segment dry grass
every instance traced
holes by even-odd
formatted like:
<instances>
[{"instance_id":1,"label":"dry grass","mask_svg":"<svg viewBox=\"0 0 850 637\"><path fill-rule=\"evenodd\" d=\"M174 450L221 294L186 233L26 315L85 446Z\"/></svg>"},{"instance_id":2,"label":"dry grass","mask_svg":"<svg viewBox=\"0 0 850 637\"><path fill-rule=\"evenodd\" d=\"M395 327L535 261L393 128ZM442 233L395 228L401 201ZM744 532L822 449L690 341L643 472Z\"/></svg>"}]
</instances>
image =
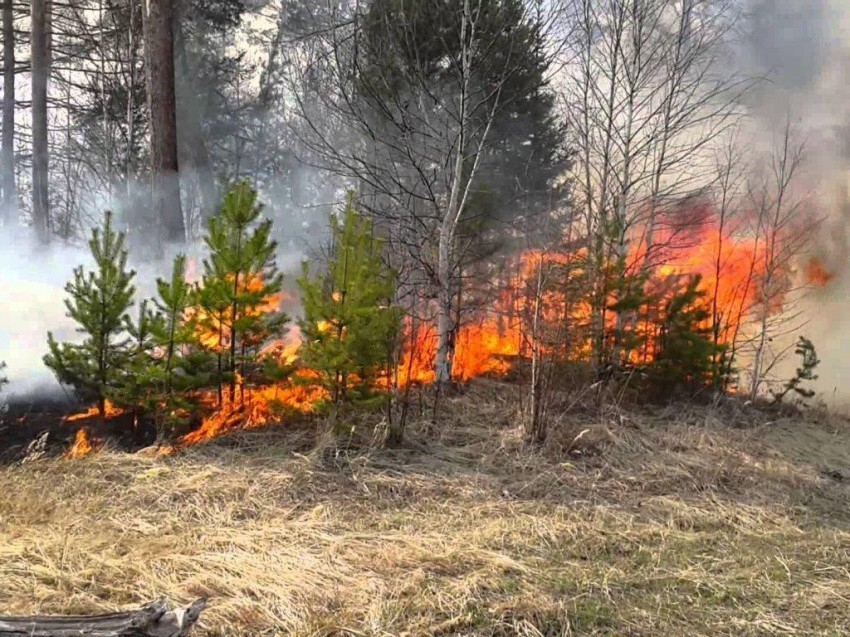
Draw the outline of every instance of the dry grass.
<instances>
[{"instance_id":1,"label":"dry grass","mask_svg":"<svg viewBox=\"0 0 850 637\"><path fill-rule=\"evenodd\" d=\"M436 433L413 432L407 449L352 455L330 463L328 454L298 455L291 435L260 432L163 459L105 453L80 461L48 460L0 470L0 614L109 611L163 595L178 603L203 595L212 598L199 632L209 635L840 635L850 633L850 493L846 484L822 473L850 468L850 433L829 422L775 422L739 430L722 424L723 410L692 409L627 416L565 418L549 448L531 454L522 448L512 424L511 390L485 388L453 401Z\"/></svg>"}]
</instances>

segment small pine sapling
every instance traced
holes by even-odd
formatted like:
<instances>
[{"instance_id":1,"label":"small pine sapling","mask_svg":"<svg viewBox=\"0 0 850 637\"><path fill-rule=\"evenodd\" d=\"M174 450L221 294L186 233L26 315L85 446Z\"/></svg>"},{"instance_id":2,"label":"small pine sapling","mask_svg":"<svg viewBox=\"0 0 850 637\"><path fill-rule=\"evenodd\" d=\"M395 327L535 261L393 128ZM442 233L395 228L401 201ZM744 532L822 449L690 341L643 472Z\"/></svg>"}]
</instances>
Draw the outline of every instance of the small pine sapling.
<instances>
[{"instance_id":1,"label":"small pine sapling","mask_svg":"<svg viewBox=\"0 0 850 637\"><path fill-rule=\"evenodd\" d=\"M681 387L696 390L706 387L712 380L712 374L718 355L722 355L723 346L714 344L710 324L710 311L705 301L705 292L700 289L701 281L700 276L692 276L684 288L675 293L665 304L658 342L658 349L650 366L650 372L667 392Z\"/></svg>"},{"instance_id":2,"label":"small pine sapling","mask_svg":"<svg viewBox=\"0 0 850 637\"><path fill-rule=\"evenodd\" d=\"M387 368L394 342L401 328L401 312L393 303L396 291L395 276L382 260L383 242L373 235L371 221L357 213L354 194L350 193L341 221L331 216L333 242L326 272L313 274L306 262L299 283L305 315L300 323L304 344L300 352L302 361L319 374L322 384L329 393L331 403L371 404L384 399L377 390L378 378Z\"/></svg>"},{"instance_id":3,"label":"small pine sapling","mask_svg":"<svg viewBox=\"0 0 850 637\"><path fill-rule=\"evenodd\" d=\"M194 315L189 311L195 301L195 292L186 279L186 257L178 254L173 263L170 280L157 279L158 297L154 300L155 308L151 327L152 341L156 351L155 362L158 383L156 420L160 434L171 433L185 420L184 416L193 406L190 396L194 391L210 386L213 366L211 354L201 347Z\"/></svg>"},{"instance_id":4,"label":"small pine sapling","mask_svg":"<svg viewBox=\"0 0 850 637\"><path fill-rule=\"evenodd\" d=\"M223 383L228 382L231 401L235 400L237 385L264 380L263 369L267 367L258 355L269 341L281 337L288 317L278 310L284 278L277 269L274 257L277 244L271 237L272 221L260 219L263 207L258 202L257 193L246 180L233 186L225 196L219 214L211 219L205 240L211 255L204 262L204 275L198 291L198 323L206 337L202 339L218 359L217 380L220 403Z\"/></svg>"},{"instance_id":5,"label":"small pine sapling","mask_svg":"<svg viewBox=\"0 0 850 637\"><path fill-rule=\"evenodd\" d=\"M75 268L73 280L66 285L65 289L69 296L66 300L67 315L78 324L78 332L85 335L82 343L57 343L52 333L48 333L49 352L44 358L45 365L52 370L60 382L72 386L81 399L95 401L101 416L105 414L106 401L119 373L127 362L129 355L126 327L129 321L128 312L132 306L135 289L132 283L135 273L127 268L128 253L125 247L125 235L112 229L112 214L107 211L103 227L93 229L89 247L95 262L95 270L86 272L82 266Z\"/></svg>"},{"instance_id":6,"label":"small pine sapling","mask_svg":"<svg viewBox=\"0 0 850 637\"><path fill-rule=\"evenodd\" d=\"M192 406L191 391L210 386L211 355L201 349L192 323L188 316L193 296L192 287L185 279L186 259L182 254L174 259L170 280L157 279L157 297L152 300L154 310L149 309L150 300L143 301L136 323L128 322L127 331L132 337L130 358L110 398L115 403L131 411L137 426L141 420L152 421L156 426L156 434L162 437L174 433Z\"/></svg>"},{"instance_id":7,"label":"small pine sapling","mask_svg":"<svg viewBox=\"0 0 850 637\"><path fill-rule=\"evenodd\" d=\"M641 268L636 270L630 265L625 244L621 244L624 233L617 218L604 223L597 238L594 253L588 263L597 274L597 281L592 292L591 305L593 309L594 355L597 372L607 374L630 366L633 353L646 346L644 335L635 329L640 309L648 305L649 301L645 290L649 274Z\"/></svg>"},{"instance_id":8,"label":"small pine sapling","mask_svg":"<svg viewBox=\"0 0 850 637\"><path fill-rule=\"evenodd\" d=\"M124 328L129 336L126 361L116 372L113 384L107 391L107 397L116 405L129 411L132 417L134 431L139 431L140 422L152 411L155 404L156 368L153 362L153 349L152 332L153 318L149 308L149 300L143 300L139 305L138 317L134 322L127 317Z\"/></svg>"},{"instance_id":9,"label":"small pine sapling","mask_svg":"<svg viewBox=\"0 0 850 637\"><path fill-rule=\"evenodd\" d=\"M782 402L789 393L793 392L800 398L802 402L815 396L816 392L802 386L804 382L818 380L818 375L814 372L820 363L814 344L807 337L799 336L794 352L801 358L801 364L796 370L794 377L788 380L780 391L772 393L776 403Z\"/></svg>"}]
</instances>

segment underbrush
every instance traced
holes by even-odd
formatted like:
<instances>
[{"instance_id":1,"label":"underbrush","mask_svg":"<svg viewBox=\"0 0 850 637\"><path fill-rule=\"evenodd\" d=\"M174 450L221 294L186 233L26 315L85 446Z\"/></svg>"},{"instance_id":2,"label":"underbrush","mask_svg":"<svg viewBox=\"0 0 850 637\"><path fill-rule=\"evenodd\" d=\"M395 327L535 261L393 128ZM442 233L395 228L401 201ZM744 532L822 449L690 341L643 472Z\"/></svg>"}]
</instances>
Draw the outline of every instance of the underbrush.
<instances>
[{"instance_id":1,"label":"underbrush","mask_svg":"<svg viewBox=\"0 0 850 637\"><path fill-rule=\"evenodd\" d=\"M398 449L376 449L355 438L347 444L315 439L306 431L262 431L242 434L167 457L102 453L77 461L52 459L0 469L0 614L86 613L132 606L161 595L176 603L207 595L211 600L198 632L208 635L844 635L850 627L845 604L850 592L850 495L845 476L850 464L850 443L844 425L824 418L809 422L728 405L629 410L580 408L554 417L549 442L543 448L527 449L517 420L515 388L481 383L472 392L444 399L436 424L427 413L409 424L406 443Z\"/></svg>"}]
</instances>

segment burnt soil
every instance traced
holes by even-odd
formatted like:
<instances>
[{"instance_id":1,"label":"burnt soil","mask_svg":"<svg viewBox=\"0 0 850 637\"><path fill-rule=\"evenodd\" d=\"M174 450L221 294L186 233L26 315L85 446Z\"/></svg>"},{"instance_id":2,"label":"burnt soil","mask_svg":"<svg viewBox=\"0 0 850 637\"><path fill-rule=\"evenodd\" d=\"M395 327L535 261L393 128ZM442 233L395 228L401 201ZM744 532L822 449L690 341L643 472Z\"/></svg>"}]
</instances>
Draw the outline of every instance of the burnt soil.
<instances>
[{"instance_id":1,"label":"burnt soil","mask_svg":"<svg viewBox=\"0 0 850 637\"><path fill-rule=\"evenodd\" d=\"M33 453L37 445L40 456L60 456L72 446L79 430L88 429L90 437L117 449L132 450L144 447L154 442L147 431L134 431L132 415L126 414L104 419L97 416L67 422L67 417L87 409L72 399L61 396L51 397L12 397L8 399L0 416L0 464L7 464L20 461Z\"/></svg>"}]
</instances>

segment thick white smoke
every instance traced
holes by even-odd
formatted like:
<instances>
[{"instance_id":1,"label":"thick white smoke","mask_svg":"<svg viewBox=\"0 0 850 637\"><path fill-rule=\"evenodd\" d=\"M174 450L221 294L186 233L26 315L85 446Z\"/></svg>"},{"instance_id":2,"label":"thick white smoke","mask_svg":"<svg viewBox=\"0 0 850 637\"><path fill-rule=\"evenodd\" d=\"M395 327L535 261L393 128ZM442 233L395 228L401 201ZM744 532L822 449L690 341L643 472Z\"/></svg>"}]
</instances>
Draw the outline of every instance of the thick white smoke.
<instances>
[{"instance_id":1,"label":"thick white smoke","mask_svg":"<svg viewBox=\"0 0 850 637\"><path fill-rule=\"evenodd\" d=\"M47 332L52 331L61 339L75 339L74 323L65 316L64 297L64 286L76 264L90 261L89 255L77 248L55 245L48 249L36 243L24 227L13 231L4 227L0 245L0 286L3 302L0 312L0 359L7 363L6 374L11 383L5 390L12 394L24 394L43 389L54 391L60 389L52 374L43 364L41 359L47 351Z\"/></svg>"},{"instance_id":2,"label":"thick white smoke","mask_svg":"<svg viewBox=\"0 0 850 637\"><path fill-rule=\"evenodd\" d=\"M850 403L850 389L843 380L850 375L850 331L847 318L850 314L850 267L847 250L850 221L850 58L850 4L843 0L747 0L743 39L745 53L751 72L767 77L747 98L752 118L749 125L766 140L783 126L788 116L806 145L806 163L801 188L824 220L811 251L834 277L824 288L810 290L800 308L806 321L799 331L813 340L822 361L816 386L826 401L844 406ZM782 368L783 375L792 374L797 363L792 356Z\"/></svg>"}]
</instances>

